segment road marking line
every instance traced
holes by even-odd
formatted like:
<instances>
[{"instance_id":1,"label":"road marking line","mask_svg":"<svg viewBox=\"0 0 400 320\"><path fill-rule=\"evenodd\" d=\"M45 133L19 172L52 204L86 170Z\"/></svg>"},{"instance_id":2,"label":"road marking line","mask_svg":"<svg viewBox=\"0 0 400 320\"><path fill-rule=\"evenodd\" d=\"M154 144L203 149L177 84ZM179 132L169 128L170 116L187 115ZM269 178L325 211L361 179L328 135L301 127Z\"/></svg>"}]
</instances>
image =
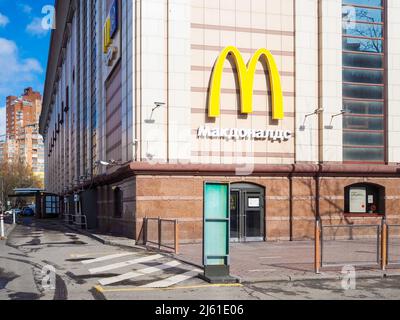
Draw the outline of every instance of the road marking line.
<instances>
[{"instance_id":1,"label":"road marking line","mask_svg":"<svg viewBox=\"0 0 400 320\"><path fill-rule=\"evenodd\" d=\"M164 256L156 254L158 255L154 255L136 259L122 262L120 263L113 264L102 267L90 269L89 270L90 273L93 274L99 273L112 270L121 268L141 263L146 262L150 262L150 261L162 258Z\"/></svg>"},{"instance_id":2,"label":"road marking line","mask_svg":"<svg viewBox=\"0 0 400 320\"><path fill-rule=\"evenodd\" d=\"M150 267L131 272L117 276L109 278L99 280L99 283L104 286L131 279L158 272L162 270L170 269L179 266L181 263L177 261L172 261L156 267Z\"/></svg>"},{"instance_id":3,"label":"road marking line","mask_svg":"<svg viewBox=\"0 0 400 320\"><path fill-rule=\"evenodd\" d=\"M249 272L272 272L277 270L275 269L258 269L254 270L249 270Z\"/></svg>"},{"instance_id":4,"label":"road marking line","mask_svg":"<svg viewBox=\"0 0 400 320\"><path fill-rule=\"evenodd\" d=\"M177 275L160 281L154 282L140 287L145 288L163 288L170 287L176 284L195 277L202 271L198 269L194 269L190 271L183 274Z\"/></svg>"},{"instance_id":5,"label":"road marking line","mask_svg":"<svg viewBox=\"0 0 400 320\"><path fill-rule=\"evenodd\" d=\"M70 254L70 257L73 258L82 258L95 255L107 255L107 254L109 255L113 253L114 252L90 252L92 253L80 254L76 254L74 253Z\"/></svg>"},{"instance_id":6,"label":"road marking line","mask_svg":"<svg viewBox=\"0 0 400 320\"><path fill-rule=\"evenodd\" d=\"M115 259L132 255L137 255L137 253L133 253L125 252L126 253L116 254L110 255L98 258L88 260L84 261L82 261L82 264L90 264L105 261Z\"/></svg>"},{"instance_id":7,"label":"road marking line","mask_svg":"<svg viewBox=\"0 0 400 320\"><path fill-rule=\"evenodd\" d=\"M205 285L183 286L164 288L145 288L139 287L129 288L120 288L106 289L99 285L97 285L94 287L97 291L101 293L105 293L130 292L136 292L157 291L173 291L177 290L194 289L210 288L225 287L243 287L243 285L241 284L207 284Z\"/></svg>"}]
</instances>

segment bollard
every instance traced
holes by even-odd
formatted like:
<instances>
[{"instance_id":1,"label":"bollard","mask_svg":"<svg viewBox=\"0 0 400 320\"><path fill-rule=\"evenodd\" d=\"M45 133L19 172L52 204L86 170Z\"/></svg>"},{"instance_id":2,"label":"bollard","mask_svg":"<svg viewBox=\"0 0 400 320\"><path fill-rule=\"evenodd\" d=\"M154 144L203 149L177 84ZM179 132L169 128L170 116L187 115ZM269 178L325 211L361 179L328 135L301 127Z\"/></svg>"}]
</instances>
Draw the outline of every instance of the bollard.
<instances>
[{"instance_id":1,"label":"bollard","mask_svg":"<svg viewBox=\"0 0 400 320\"><path fill-rule=\"evenodd\" d=\"M5 236L4 221L4 217L3 213L0 213L0 240L5 240Z\"/></svg>"},{"instance_id":2,"label":"bollard","mask_svg":"<svg viewBox=\"0 0 400 320\"><path fill-rule=\"evenodd\" d=\"M162 232L161 227L162 229L162 224L161 217L158 217L158 244L159 250L161 250L162 236Z\"/></svg>"},{"instance_id":3,"label":"bollard","mask_svg":"<svg viewBox=\"0 0 400 320\"><path fill-rule=\"evenodd\" d=\"M16 223L16 214L14 209L13 211L13 225L17 224Z\"/></svg>"},{"instance_id":4,"label":"bollard","mask_svg":"<svg viewBox=\"0 0 400 320\"><path fill-rule=\"evenodd\" d=\"M388 263L387 250L387 226L386 219L383 219L382 221L382 225L381 244L381 255L382 253L381 262L381 267L383 271L385 271Z\"/></svg>"},{"instance_id":5,"label":"bollard","mask_svg":"<svg viewBox=\"0 0 400 320\"><path fill-rule=\"evenodd\" d=\"M179 254L179 224L178 220L175 220L175 254Z\"/></svg>"},{"instance_id":6,"label":"bollard","mask_svg":"<svg viewBox=\"0 0 400 320\"><path fill-rule=\"evenodd\" d=\"M147 229L149 226L149 221L146 216L143 220L143 245L146 246L147 246Z\"/></svg>"},{"instance_id":7,"label":"bollard","mask_svg":"<svg viewBox=\"0 0 400 320\"><path fill-rule=\"evenodd\" d=\"M321 238L321 233L320 229L321 227L319 218L317 218L315 226L315 273L318 274L320 273L321 263L321 242L320 244Z\"/></svg>"}]
</instances>

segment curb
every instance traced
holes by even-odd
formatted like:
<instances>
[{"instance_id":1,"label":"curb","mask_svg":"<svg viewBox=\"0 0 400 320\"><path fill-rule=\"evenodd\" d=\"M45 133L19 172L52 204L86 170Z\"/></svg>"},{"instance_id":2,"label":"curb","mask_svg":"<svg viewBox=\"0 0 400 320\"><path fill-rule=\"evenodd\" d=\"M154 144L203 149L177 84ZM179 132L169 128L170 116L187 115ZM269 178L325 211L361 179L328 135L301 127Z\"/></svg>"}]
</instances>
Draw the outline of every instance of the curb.
<instances>
[{"instance_id":1,"label":"curb","mask_svg":"<svg viewBox=\"0 0 400 320\"><path fill-rule=\"evenodd\" d=\"M146 250L136 245L132 245L132 246L118 243L111 240L107 240L101 237L91 233L85 230L82 230L73 226L65 224L62 225L66 226L69 229L79 233L101 243L101 244L113 246L122 248L123 249L137 249Z\"/></svg>"},{"instance_id":2,"label":"curb","mask_svg":"<svg viewBox=\"0 0 400 320\"><path fill-rule=\"evenodd\" d=\"M242 279L242 284L250 284L272 282L270 283L277 282L290 282L313 281L320 281L333 280L340 281L344 278L342 274L337 274L335 275L331 275L311 276L313 275L305 276L289 276L273 277L257 279ZM400 272L396 272L392 273L370 274L365 273L357 274L357 279L382 279L400 277Z\"/></svg>"}]
</instances>

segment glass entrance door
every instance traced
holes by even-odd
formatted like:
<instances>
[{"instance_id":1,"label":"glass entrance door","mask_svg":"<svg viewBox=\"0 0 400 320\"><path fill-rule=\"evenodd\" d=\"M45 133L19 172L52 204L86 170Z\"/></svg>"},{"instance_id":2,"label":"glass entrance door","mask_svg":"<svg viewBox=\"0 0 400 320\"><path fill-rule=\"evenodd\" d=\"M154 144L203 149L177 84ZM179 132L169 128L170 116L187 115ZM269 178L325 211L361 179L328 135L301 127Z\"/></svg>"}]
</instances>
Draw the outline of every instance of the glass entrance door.
<instances>
[{"instance_id":1,"label":"glass entrance door","mask_svg":"<svg viewBox=\"0 0 400 320\"><path fill-rule=\"evenodd\" d=\"M244 201L245 212L244 216L245 222L245 234L243 235L244 241L264 241L264 212L263 199L262 195L258 192L249 192L245 191L243 195Z\"/></svg>"},{"instance_id":2,"label":"glass entrance door","mask_svg":"<svg viewBox=\"0 0 400 320\"><path fill-rule=\"evenodd\" d=\"M264 193L263 189L250 185L243 184L239 185L231 185L231 215L230 219L231 229L231 242L238 242L263 241L265 236L264 215Z\"/></svg>"},{"instance_id":3,"label":"glass entrance door","mask_svg":"<svg viewBox=\"0 0 400 320\"><path fill-rule=\"evenodd\" d=\"M231 241L236 242L238 242L240 238L240 192L238 191L232 191L231 194L230 199L231 203L230 207L230 223L231 237Z\"/></svg>"}]
</instances>

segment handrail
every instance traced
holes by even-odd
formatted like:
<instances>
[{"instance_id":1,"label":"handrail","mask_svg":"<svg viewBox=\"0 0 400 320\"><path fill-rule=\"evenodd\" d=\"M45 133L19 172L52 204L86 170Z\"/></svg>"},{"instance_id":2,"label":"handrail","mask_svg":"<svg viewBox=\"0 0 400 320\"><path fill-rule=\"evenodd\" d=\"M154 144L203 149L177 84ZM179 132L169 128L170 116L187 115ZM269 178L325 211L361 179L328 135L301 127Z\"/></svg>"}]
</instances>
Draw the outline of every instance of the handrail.
<instances>
[{"instance_id":1,"label":"handrail","mask_svg":"<svg viewBox=\"0 0 400 320\"><path fill-rule=\"evenodd\" d=\"M342 225L324 225L321 219L317 217L315 225L315 272L319 274L321 267L329 267L340 266L345 265L340 263L330 264L326 264L324 260L324 244L326 240L324 236L324 230L331 229L346 229L369 228L376 228L376 241L377 251L376 264L380 266L384 271L387 265L387 237L386 220L384 219L382 220L382 224L364 224ZM353 263L359 265L370 265L372 261L369 263ZM333 241L336 241L336 238L333 238ZM351 261L346 264L352 264ZM375 239L375 232L374 237Z\"/></svg>"},{"instance_id":2,"label":"handrail","mask_svg":"<svg viewBox=\"0 0 400 320\"><path fill-rule=\"evenodd\" d=\"M400 264L400 260L396 261L393 261L391 258L392 249L390 246L390 241L392 232L392 228L399 228L400 226L400 224L387 224L386 245L386 252L387 256L386 260L387 266L391 266L394 265L398 266ZM399 236L400 238L400 233Z\"/></svg>"},{"instance_id":3,"label":"handrail","mask_svg":"<svg viewBox=\"0 0 400 320\"><path fill-rule=\"evenodd\" d=\"M72 222L72 224L80 226L84 226L87 231L87 219L86 215L80 215L66 214L62 215L65 217L64 220L65 223L70 224ZM72 219L72 221L66 218L66 217L70 217L75 218L73 217L77 218L77 217L81 219L83 218L84 221L80 223L78 223Z\"/></svg>"},{"instance_id":4,"label":"handrail","mask_svg":"<svg viewBox=\"0 0 400 320\"><path fill-rule=\"evenodd\" d=\"M144 225L144 245L146 246L148 243L157 245L159 250L163 249L161 248L166 248L171 249L175 251L175 255L179 253L179 221L176 219L164 219L160 217L156 218L150 217L145 217L143 221ZM162 224L163 222L172 223L174 224L174 245L173 247L162 243ZM157 221L157 231L158 237L157 242L149 240L148 233L149 221Z\"/></svg>"}]
</instances>

